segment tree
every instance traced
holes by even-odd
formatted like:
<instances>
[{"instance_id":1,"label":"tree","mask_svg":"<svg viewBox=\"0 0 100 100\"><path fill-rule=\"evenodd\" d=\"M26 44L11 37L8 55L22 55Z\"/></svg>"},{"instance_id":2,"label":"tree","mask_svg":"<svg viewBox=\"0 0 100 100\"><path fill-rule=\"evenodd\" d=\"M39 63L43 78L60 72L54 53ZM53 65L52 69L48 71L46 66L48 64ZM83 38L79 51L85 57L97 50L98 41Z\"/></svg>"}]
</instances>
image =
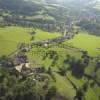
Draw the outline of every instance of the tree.
<instances>
[{"instance_id":1,"label":"tree","mask_svg":"<svg viewBox=\"0 0 100 100\"><path fill-rule=\"evenodd\" d=\"M5 67L5 66L8 67L13 67L14 65L12 59L4 55L0 57L0 66Z\"/></svg>"},{"instance_id":2,"label":"tree","mask_svg":"<svg viewBox=\"0 0 100 100\"><path fill-rule=\"evenodd\" d=\"M65 76L67 71L67 69L64 65L63 67L59 68L59 71L60 75Z\"/></svg>"},{"instance_id":3,"label":"tree","mask_svg":"<svg viewBox=\"0 0 100 100\"><path fill-rule=\"evenodd\" d=\"M83 99L84 97L84 93L82 89L81 88L76 91L76 95L74 99L75 100L85 100Z\"/></svg>"},{"instance_id":4,"label":"tree","mask_svg":"<svg viewBox=\"0 0 100 100\"><path fill-rule=\"evenodd\" d=\"M54 86L50 87L50 88L47 93L46 96L45 100L51 100L51 98L55 96L57 91L57 88Z\"/></svg>"},{"instance_id":5,"label":"tree","mask_svg":"<svg viewBox=\"0 0 100 100\"><path fill-rule=\"evenodd\" d=\"M34 41L35 37L33 35L30 40L30 41Z\"/></svg>"},{"instance_id":6,"label":"tree","mask_svg":"<svg viewBox=\"0 0 100 100\"><path fill-rule=\"evenodd\" d=\"M34 31L33 31L29 34L34 35L37 33Z\"/></svg>"},{"instance_id":7,"label":"tree","mask_svg":"<svg viewBox=\"0 0 100 100\"><path fill-rule=\"evenodd\" d=\"M36 88L36 83L33 79L29 78L26 78L26 80L22 80L15 76L13 72L13 74L10 74L11 72L12 71L5 68L0 68L0 100L40 100L40 95L42 94L38 91L40 90Z\"/></svg>"},{"instance_id":8,"label":"tree","mask_svg":"<svg viewBox=\"0 0 100 100\"><path fill-rule=\"evenodd\" d=\"M83 51L82 54L81 58L83 59L83 63L87 66L88 66L90 60L90 56L89 56L87 51Z\"/></svg>"},{"instance_id":9,"label":"tree","mask_svg":"<svg viewBox=\"0 0 100 100\"><path fill-rule=\"evenodd\" d=\"M80 78L84 75L85 67L86 69L86 64L84 64L83 59L79 59L77 60L73 57L72 57L69 62L70 68L68 68L72 71L72 75L78 78Z\"/></svg>"},{"instance_id":10,"label":"tree","mask_svg":"<svg viewBox=\"0 0 100 100\"><path fill-rule=\"evenodd\" d=\"M52 70L51 67L49 67L47 73L51 75L52 74Z\"/></svg>"}]
</instances>

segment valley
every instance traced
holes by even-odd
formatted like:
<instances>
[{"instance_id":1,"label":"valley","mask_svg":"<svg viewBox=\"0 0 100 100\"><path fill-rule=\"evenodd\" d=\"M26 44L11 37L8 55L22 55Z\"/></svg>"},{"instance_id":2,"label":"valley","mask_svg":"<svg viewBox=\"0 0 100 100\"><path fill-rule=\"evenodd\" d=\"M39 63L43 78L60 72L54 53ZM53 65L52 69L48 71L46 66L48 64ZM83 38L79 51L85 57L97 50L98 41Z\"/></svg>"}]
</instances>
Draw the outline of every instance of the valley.
<instances>
[{"instance_id":1,"label":"valley","mask_svg":"<svg viewBox=\"0 0 100 100\"><path fill-rule=\"evenodd\" d=\"M55 1L51 0L12 0L14 1L8 0L0 0L0 100L99 100L100 98L100 29L99 31L100 25L100 11L98 11L98 7L97 2L89 2L88 0L76 2L74 0L70 0L61 2L59 0ZM87 11L83 11L84 8ZM76 5L80 4L80 6Z\"/></svg>"}]
</instances>

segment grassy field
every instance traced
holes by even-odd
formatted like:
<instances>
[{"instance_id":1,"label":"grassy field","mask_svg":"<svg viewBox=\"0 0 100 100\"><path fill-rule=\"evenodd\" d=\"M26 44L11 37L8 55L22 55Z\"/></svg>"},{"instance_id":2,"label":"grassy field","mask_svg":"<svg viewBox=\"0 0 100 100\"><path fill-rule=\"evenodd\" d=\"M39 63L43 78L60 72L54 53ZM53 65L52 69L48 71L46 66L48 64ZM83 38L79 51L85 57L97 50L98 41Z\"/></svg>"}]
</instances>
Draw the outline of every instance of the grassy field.
<instances>
[{"instance_id":1,"label":"grassy field","mask_svg":"<svg viewBox=\"0 0 100 100\"><path fill-rule=\"evenodd\" d=\"M60 33L54 32L45 32L41 30L37 29L36 31L35 38L36 41L43 40L50 39L61 36Z\"/></svg>"},{"instance_id":2,"label":"grassy field","mask_svg":"<svg viewBox=\"0 0 100 100\"><path fill-rule=\"evenodd\" d=\"M100 49L97 48L100 48L100 37L92 35L89 34L84 32L80 32L80 33L76 35L73 39L70 40L65 42L65 43L69 43L74 46L82 49L88 51L89 54L93 56L100 55Z\"/></svg>"},{"instance_id":3,"label":"grassy field","mask_svg":"<svg viewBox=\"0 0 100 100\"><path fill-rule=\"evenodd\" d=\"M0 55L7 55L11 53L16 50L16 48L19 42L20 43L25 42L25 43L29 42L31 37L28 33L30 30L25 28L17 27L6 27L4 28L0 28Z\"/></svg>"},{"instance_id":4,"label":"grassy field","mask_svg":"<svg viewBox=\"0 0 100 100\"><path fill-rule=\"evenodd\" d=\"M31 28L27 28L17 27L6 27L4 28L0 28L0 56L3 55L7 55L11 53L16 50L18 44L24 42L25 43L29 43L31 38L31 35L29 33L33 30ZM41 30L37 29L36 32L37 34L35 36L35 40L41 40L48 39L60 36L60 34L58 33L53 33L45 32Z\"/></svg>"}]
</instances>

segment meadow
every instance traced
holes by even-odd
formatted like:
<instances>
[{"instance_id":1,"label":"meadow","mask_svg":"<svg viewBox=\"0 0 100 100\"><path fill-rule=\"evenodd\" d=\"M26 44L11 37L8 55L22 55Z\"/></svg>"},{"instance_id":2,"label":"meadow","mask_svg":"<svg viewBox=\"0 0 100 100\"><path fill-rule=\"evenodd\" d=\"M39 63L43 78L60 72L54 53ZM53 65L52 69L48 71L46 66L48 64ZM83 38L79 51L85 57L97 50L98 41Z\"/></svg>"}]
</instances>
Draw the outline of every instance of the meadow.
<instances>
[{"instance_id":1,"label":"meadow","mask_svg":"<svg viewBox=\"0 0 100 100\"><path fill-rule=\"evenodd\" d=\"M8 55L13 52L17 49L18 44L23 43L30 43L30 41L31 37L30 32L32 32L33 29L31 28L27 28L19 27L15 26L17 27L12 26L14 27L11 26L11 27L0 28L0 56L3 55ZM35 40L41 40L48 39L60 36L61 35L57 33L53 33L45 32L41 30L37 29L36 32L37 34L35 36Z\"/></svg>"},{"instance_id":2,"label":"meadow","mask_svg":"<svg viewBox=\"0 0 100 100\"><path fill-rule=\"evenodd\" d=\"M24 42L24 43L28 43L30 40L31 36L28 34L27 34L30 30L25 28L17 27L6 27L4 28L0 28L0 55L7 55L15 51L17 47L18 44Z\"/></svg>"},{"instance_id":3,"label":"meadow","mask_svg":"<svg viewBox=\"0 0 100 100\"><path fill-rule=\"evenodd\" d=\"M75 47L80 48L83 50L84 50L88 51L89 55L95 56L100 55L100 48L99 50L100 46L100 37L88 34L87 32L80 32L80 33L76 35L73 39L70 40L65 42L65 44L69 43Z\"/></svg>"}]
</instances>

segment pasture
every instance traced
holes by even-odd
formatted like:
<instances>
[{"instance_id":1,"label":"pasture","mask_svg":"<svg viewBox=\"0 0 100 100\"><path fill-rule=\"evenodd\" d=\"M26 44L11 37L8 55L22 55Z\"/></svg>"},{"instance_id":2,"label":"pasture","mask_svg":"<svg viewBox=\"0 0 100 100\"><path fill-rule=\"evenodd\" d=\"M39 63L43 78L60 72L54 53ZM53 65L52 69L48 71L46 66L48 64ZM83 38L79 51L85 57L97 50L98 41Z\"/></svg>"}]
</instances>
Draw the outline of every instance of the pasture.
<instances>
[{"instance_id":1,"label":"pasture","mask_svg":"<svg viewBox=\"0 0 100 100\"><path fill-rule=\"evenodd\" d=\"M78 47L76 48L80 48L87 51L88 51L89 54L93 56L95 56L100 55L100 37L88 34L89 33L84 32L80 32L80 33L76 35L73 39L70 40L65 42L65 44L69 43L73 46Z\"/></svg>"},{"instance_id":2,"label":"pasture","mask_svg":"<svg viewBox=\"0 0 100 100\"><path fill-rule=\"evenodd\" d=\"M34 29L30 28L16 27L18 26L14 27L16 26L11 27L13 26L10 27L0 28L0 56L3 55L7 55L13 52L17 49L17 45L20 43L29 43L31 38L31 35L28 33L33 32L31 31ZM41 31L43 30L36 29L35 41L36 40L43 40L52 38L60 36L60 34L55 32L53 33L47 32Z\"/></svg>"}]
</instances>

